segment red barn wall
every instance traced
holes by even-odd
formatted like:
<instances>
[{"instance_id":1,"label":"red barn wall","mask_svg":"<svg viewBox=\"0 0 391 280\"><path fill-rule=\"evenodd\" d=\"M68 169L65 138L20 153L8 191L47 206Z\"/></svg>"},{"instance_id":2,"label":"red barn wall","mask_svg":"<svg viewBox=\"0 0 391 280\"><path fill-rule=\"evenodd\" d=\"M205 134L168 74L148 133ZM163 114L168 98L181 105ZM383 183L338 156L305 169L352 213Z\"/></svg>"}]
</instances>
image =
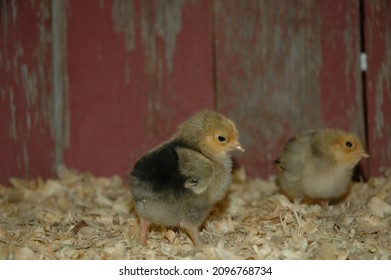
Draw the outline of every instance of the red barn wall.
<instances>
[{"instance_id":1,"label":"red barn wall","mask_svg":"<svg viewBox=\"0 0 391 280\"><path fill-rule=\"evenodd\" d=\"M216 1L216 44L218 108L237 121L243 133L243 145L252 152L240 155L239 160L247 169L251 175L266 175L276 172L272 162L278 157L285 142L297 133L323 127L336 127L356 132L365 143L364 113L359 62L360 49L359 8L358 1Z\"/></svg>"},{"instance_id":2,"label":"red barn wall","mask_svg":"<svg viewBox=\"0 0 391 280\"><path fill-rule=\"evenodd\" d=\"M50 71L51 57L50 22L50 8L47 1L0 1L0 127L1 131L0 138L0 183L7 184L10 176L24 177L51 176L53 171L54 147L52 124L53 113L52 108L53 97L51 93L51 75Z\"/></svg>"},{"instance_id":3,"label":"red barn wall","mask_svg":"<svg viewBox=\"0 0 391 280\"><path fill-rule=\"evenodd\" d=\"M189 1L118 0L84 1L69 0L57 1L39 1L7 0L0 2L0 126L3 132L0 137L0 184L7 184L10 176L29 178L54 176L56 165L63 163L71 167L103 176L124 175L141 154L172 135L177 125L194 112L204 108L215 109L228 115L237 122L246 153L234 153L237 160L251 176L267 176L275 172L272 162L278 155L288 138L299 132L322 127L337 127L356 132L367 146L372 157L362 165L365 174L377 174L391 165L391 113L391 40L391 8L388 0L331 1L238 1L207 0ZM363 47L367 54L368 70L362 75L360 68L360 55Z\"/></svg>"},{"instance_id":4,"label":"red barn wall","mask_svg":"<svg viewBox=\"0 0 391 280\"><path fill-rule=\"evenodd\" d=\"M210 1L93 1L79 1L75 0L68 3L67 41L68 45L67 54L69 89L69 107L71 119L69 147L65 150L65 163L80 170L88 170L100 175L125 174L142 153L166 139L174 132L177 125L192 113L204 108L213 109L214 102L212 64L212 14Z\"/></svg>"}]
</instances>

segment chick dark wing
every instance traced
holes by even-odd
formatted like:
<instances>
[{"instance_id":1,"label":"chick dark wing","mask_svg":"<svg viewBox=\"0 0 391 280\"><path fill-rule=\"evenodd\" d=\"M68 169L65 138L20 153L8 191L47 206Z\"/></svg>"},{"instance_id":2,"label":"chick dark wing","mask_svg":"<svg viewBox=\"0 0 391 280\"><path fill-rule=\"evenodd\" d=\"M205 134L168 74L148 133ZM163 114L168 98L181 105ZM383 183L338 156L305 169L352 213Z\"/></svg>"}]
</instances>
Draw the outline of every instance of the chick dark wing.
<instances>
[{"instance_id":1,"label":"chick dark wing","mask_svg":"<svg viewBox=\"0 0 391 280\"><path fill-rule=\"evenodd\" d=\"M195 193L199 194L205 191L209 185L213 175L213 166L212 162L200 153L194 150L187 148L181 147L177 147L176 150L178 155L179 165L179 170L186 178L185 184L185 188L189 188Z\"/></svg>"},{"instance_id":2,"label":"chick dark wing","mask_svg":"<svg viewBox=\"0 0 391 280\"><path fill-rule=\"evenodd\" d=\"M184 187L187 178L179 171L179 158L175 148L182 146L180 142L174 140L164 144L156 149L146 154L137 161L129 177L129 182L132 192L136 196L148 196L148 192L166 194L178 196L189 190Z\"/></svg>"}]
</instances>

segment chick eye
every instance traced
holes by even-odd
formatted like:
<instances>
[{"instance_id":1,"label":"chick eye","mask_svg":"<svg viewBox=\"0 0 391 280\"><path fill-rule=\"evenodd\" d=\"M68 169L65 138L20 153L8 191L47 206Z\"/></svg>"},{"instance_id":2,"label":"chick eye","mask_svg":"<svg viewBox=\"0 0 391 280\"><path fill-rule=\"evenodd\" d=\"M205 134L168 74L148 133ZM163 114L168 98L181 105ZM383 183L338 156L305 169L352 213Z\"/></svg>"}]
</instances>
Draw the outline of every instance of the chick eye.
<instances>
[{"instance_id":1,"label":"chick eye","mask_svg":"<svg viewBox=\"0 0 391 280\"><path fill-rule=\"evenodd\" d=\"M227 139L223 136L218 136L218 140L221 142L223 142Z\"/></svg>"},{"instance_id":2,"label":"chick eye","mask_svg":"<svg viewBox=\"0 0 391 280\"><path fill-rule=\"evenodd\" d=\"M353 147L353 144L349 141L348 141L344 144L349 148Z\"/></svg>"}]
</instances>

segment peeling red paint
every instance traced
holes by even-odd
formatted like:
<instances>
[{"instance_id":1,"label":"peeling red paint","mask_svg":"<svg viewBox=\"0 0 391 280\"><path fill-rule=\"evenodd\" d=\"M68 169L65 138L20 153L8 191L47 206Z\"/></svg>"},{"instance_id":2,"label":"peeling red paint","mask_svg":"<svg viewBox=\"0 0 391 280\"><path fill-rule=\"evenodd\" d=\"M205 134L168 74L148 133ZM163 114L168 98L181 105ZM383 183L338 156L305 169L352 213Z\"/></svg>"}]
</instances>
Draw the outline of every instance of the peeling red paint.
<instances>
[{"instance_id":1,"label":"peeling red paint","mask_svg":"<svg viewBox=\"0 0 391 280\"><path fill-rule=\"evenodd\" d=\"M320 109L322 112L322 125L328 127L337 127L355 133L366 146L364 105L363 100L364 96L362 87L360 63L360 24L359 1L335 1L334 5L330 5L328 1L320 1L320 16L322 20L321 36L322 66L319 79L320 92L322 100L322 105ZM368 161L361 161L360 164L365 175L368 175Z\"/></svg>"},{"instance_id":2,"label":"peeling red paint","mask_svg":"<svg viewBox=\"0 0 391 280\"><path fill-rule=\"evenodd\" d=\"M50 20L47 1L34 2L28 1L1 1L1 15L0 54L0 125L2 132L0 139L0 183L8 185L8 178L14 176L25 178L32 176L48 176L53 175L52 161L53 157L53 144L50 123L51 118L50 113L50 71Z\"/></svg>"},{"instance_id":3,"label":"peeling red paint","mask_svg":"<svg viewBox=\"0 0 391 280\"><path fill-rule=\"evenodd\" d=\"M360 43L359 1L247 1L233 0L173 1L133 0L61 1L64 8L55 8L51 0L37 1L0 1L1 18L0 39L0 124L3 133L0 139L0 183L6 184L10 176L24 177L53 176L55 165L63 161L71 167L99 175L125 174L141 154L172 135L177 125L194 112L203 108L216 109L236 120L247 153L234 155L251 176L266 176L275 173L273 162L288 138L300 132L326 126L338 127L355 132L364 142L365 128L362 76L359 67ZM390 2L386 0L365 1L365 46L368 56L368 68L365 83L371 175L391 166L391 13ZM52 17L57 10L64 18L58 22Z\"/></svg>"},{"instance_id":4,"label":"peeling red paint","mask_svg":"<svg viewBox=\"0 0 391 280\"><path fill-rule=\"evenodd\" d=\"M288 139L297 133L327 126L338 127L354 131L364 138L363 110L361 98L360 73L358 67L359 49L358 2L348 1L337 1L331 6L329 2L319 1L216 1L216 44L218 107L237 121L243 137L243 144L249 152L238 156L240 163L245 166L249 174L266 176L276 172L272 162L279 154L283 145ZM346 60L349 51L349 61Z\"/></svg>"},{"instance_id":5,"label":"peeling red paint","mask_svg":"<svg viewBox=\"0 0 391 280\"><path fill-rule=\"evenodd\" d=\"M336 1L334 6L322 0L320 7L322 22L322 68L320 74L320 84L322 100L323 121L324 125L330 126L334 126L354 132L365 142L364 114L363 110L360 63L360 41L359 10L358 1Z\"/></svg>"},{"instance_id":6,"label":"peeling red paint","mask_svg":"<svg viewBox=\"0 0 391 280\"><path fill-rule=\"evenodd\" d=\"M147 1L131 1L120 14L117 6L125 3L121 1L105 1L102 9L98 3L70 1L68 27L68 57L71 121L70 146L65 155L65 163L78 169L91 171L98 175L125 174L140 155L158 143L170 137L179 123L195 111L205 108L213 108L212 57L212 18L210 1L189 2L177 1L163 2ZM134 32L123 27L126 16L134 16ZM160 24L171 24L175 30L161 29ZM167 23L163 18L174 19L178 22Z\"/></svg>"}]
</instances>

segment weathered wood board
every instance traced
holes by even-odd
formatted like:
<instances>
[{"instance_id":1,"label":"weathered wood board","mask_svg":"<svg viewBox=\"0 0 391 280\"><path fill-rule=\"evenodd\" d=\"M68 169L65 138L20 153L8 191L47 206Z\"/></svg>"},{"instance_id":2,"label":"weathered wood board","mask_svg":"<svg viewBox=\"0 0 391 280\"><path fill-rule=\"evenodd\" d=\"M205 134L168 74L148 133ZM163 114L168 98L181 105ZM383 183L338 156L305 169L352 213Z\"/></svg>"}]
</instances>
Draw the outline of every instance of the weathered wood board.
<instances>
[{"instance_id":1,"label":"weathered wood board","mask_svg":"<svg viewBox=\"0 0 391 280\"><path fill-rule=\"evenodd\" d=\"M359 1L215 1L216 53L217 108L236 120L242 133L243 145L251 152L241 155L237 154L239 163L245 166L250 175L266 175L276 173L272 162L279 154L286 141L299 132L325 127L336 127L356 132L365 143L361 77L359 65L360 44L359 29Z\"/></svg>"},{"instance_id":2,"label":"weathered wood board","mask_svg":"<svg viewBox=\"0 0 391 280\"><path fill-rule=\"evenodd\" d=\"M69 149L65 152L65 164L84 170L88 170L100 175L108 175L116 173L125 174L140 155L162 141L169 138L175 130L177 125L195 111L205 108L212 109L214 104L212 65L212 17L210 1L94 1L75 1L69 1L68 36L69 99L71 120Z\"/></svg>"},{"instance_id":3,"label":"weathered wood board","mask_svg":"<svg viewBox=\"0 0 391 280\"><path fill-rule=\"evenodd\" d=\"M246 152L233 154L239 165L244 166L250 176L265 176L276 173L273 162L288 139L297 133L323 127L336 127L355 132L368 147L371 158L360 163L365 175L375 175L391 165L391 61L391 3L386 0L341 1L299 0L287 1L185 0L157 1L151 0L39 1L5 0L0 2L0 126L3 132L0 138L0 184L8 184L8 178L13 176L23 178L54 175L55 167L62 163L82 171L89 171L99 176L124 175L141 154L171 136L178 124L199 109L216 109L234 119L237 123ZM367 55L368 70L363 75L360 70L361 39Z\"/></svg>"},{"instance_id":4,"label":"weathered wood board","mask_svg":"<svg viewBox=\"0 0 391 280\"><path fill-rule=\"evenodd\" d=\"M51 123L52 117L51 70L50 66L51 62L50 13L48 1L0 1L0 127L1 131L0 140L0 183L9 185L8 178L14 176L25 178L38 176L48 176L53 174L54 143Z\"/></svg>"},{"instance_id":5,"label":"weathered wood board","mask_svg":"<svg viewBox=\"0 0 391 280\"><path fill-rule=\"evenodd\" d=\"M368 140L370 155L370 166L371 174L375 175L381 173L385 169L391 167L391 2L384 0L366 0L364 8L365 18L365 50L367 54L366 88L367 110Z\"/></svg>"}]
</instances>

